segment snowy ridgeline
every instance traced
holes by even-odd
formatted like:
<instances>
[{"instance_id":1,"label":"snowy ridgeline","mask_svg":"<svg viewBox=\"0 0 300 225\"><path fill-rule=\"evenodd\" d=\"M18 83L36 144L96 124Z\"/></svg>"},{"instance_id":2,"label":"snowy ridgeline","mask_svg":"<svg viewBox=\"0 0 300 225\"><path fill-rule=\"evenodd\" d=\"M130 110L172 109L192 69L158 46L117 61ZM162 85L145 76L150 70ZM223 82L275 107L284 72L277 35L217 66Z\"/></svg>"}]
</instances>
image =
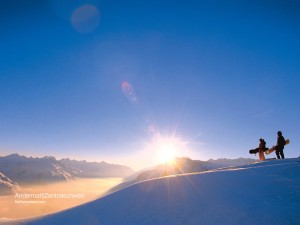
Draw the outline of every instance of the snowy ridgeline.
<instances>
[{"instance_id":1,"label":"snowy ridgeline","mask_svg":"<svg viewBox=\"0 0 300 225\"><path fill-rule=\"evenodd\" d=\"M19 189L19 188L18 184L14 182L9 178L5 176L5 175L0 172L0 196L3 195L10 195L12 194Z\"/></svg>"},{"instance_id":2,"label":"snowy ridgeline","mask_svg":"<svg viewBox=\"0 0 300 225\"><path fill-rule=\"evenodd\" d=\"M104 225L198 225L209 225L213 224L222 225L233 225L237 224L250 225L264 225L268 224L277 225L295 225L300 224L300 158L296 159L272 160L242 166L219 169L198 173L165 177L141 182L84 205L41 218L25 221L12 222L7 224L38 225L52 225L56 224L73 225L99 224Z\"/></svg>"},{"instance_id":3,"label":"snowy ridgeline","mask_svg":"<svg viewBox=\"0 0 300 225\"><path fill-rule=\"evenodd\" d=\"M189 158L185 157L176 158L174 162L170 164L162 164L155 167L151 169L145 169L141 171L135 173L130 176L125 178L124 182L111 189L110 192L113 192L122 189L135 183L138 183L146 180L153 179L161 177L181 174L202 172L210 170L224 167L239 166L248 164L256 162L257 160L247 158L229 159L221 159L204 161L198 160L193 160Z\"/></svg>"},{"instance_id":4,"label":"snowy ridgeline","mask_svg":"<svg viewBox=\"0 0 300 225\"><path fill-rule=\"evenodd\" d=\"M67 159L58 160L53 157L49 157L37 158L21 156L17 154L13 154L4 157L0 157L0 195L6 195L16 189L17 185L43 183L48 183L60 181L68 181L77 178L95 178L118 177L125 177L135 172L130 168L125 166L110 164L103 162L93 162L79 161Z\"/></svg>"},{"instance_id":5,"label":"snowy ridgeline","mask_svg":"<svg viewBox=\"0 0 300 225\"><path fill-rule=\"evenodd\" d=\"M164 176L180 174L188 173L201 172L214 169L225 167L235 166L239 166L249 164L257 161L252 159L247 158L229 159L220 159L214 160L212 159L207 161L195 160L189 158L183 157L181 158L176 158L174 162L175 163L158 165L158 166L151 170L145 171L138 175L137 180L140 181L156 178Z\"/></svg>"}]
</instances>

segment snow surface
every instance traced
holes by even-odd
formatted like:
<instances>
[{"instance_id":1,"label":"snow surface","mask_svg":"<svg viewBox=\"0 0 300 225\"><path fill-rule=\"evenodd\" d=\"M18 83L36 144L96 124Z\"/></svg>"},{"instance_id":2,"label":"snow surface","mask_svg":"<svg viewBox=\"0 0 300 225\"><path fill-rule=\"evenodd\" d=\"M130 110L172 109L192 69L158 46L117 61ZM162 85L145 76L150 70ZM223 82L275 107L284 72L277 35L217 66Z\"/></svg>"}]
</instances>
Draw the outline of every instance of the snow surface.
<instances>
[{"instance_id":1,"label":"snow surface","mask_svg":"<svg viewBox=\"0 0 300 225\"><path fill-rule=\"evenodd\" d=\"M56 225L60 224L69 225L178 225L267 225L295 225L300 224L300 158L295 159L271 160L237 167L233 167L198 173L173 176L145 181L116 192L89 203L61 212L37 219L15 222L9 224L38 225Z\"/></svg>"}]
</instances>

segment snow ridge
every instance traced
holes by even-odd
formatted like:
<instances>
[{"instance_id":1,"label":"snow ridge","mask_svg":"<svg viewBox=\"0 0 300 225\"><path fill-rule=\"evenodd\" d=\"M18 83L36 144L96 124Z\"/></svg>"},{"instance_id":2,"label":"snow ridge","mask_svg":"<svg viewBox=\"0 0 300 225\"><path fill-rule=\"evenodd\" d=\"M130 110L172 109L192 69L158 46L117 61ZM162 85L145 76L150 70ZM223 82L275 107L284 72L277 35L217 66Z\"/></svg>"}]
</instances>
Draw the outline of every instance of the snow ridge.
<instances>
[{"instance_id":1,"label":"snow ridge","mask_svg":"<svg viewBox=\"0 0 300 225\"><path fill-rule=\"evenodd\" d=\"M18 184L14 182L9 178L2 173L0 171L0 196L4 195L8 195L13 194L16 190L20 189L19 188Z\"/></svg>"}]
</instances>

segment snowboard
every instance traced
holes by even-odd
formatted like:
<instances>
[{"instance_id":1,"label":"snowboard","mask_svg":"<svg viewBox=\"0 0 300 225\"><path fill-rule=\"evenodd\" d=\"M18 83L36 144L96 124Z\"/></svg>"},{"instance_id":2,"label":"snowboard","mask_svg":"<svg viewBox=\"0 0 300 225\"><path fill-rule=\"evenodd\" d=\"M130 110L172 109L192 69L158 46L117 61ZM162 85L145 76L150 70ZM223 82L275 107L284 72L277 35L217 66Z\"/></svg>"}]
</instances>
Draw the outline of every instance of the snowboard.
<instances>
[{"instance_id":1,"label":"snowboard","mask_svg":"<svg viewBox=\"0 0 300 225\"><path fill-rule=\"evenodd\" d=\"M254 149L249 150L250 155L251 154L254 154L258 153L258 148Z\"/></svg>"},{"instance_id":2,"label":"snowboard","mask_svg":"<svg viewBox=\"0 0 300 225\"><path fill-rule=\"evenodd\" d=\"M250 155L251 154L255 154L258 153L259 149L260 148L257 148L249 150ZM262 150L265 152L269 150L270 149L266 148Z\"/></svg>"},{"instance_id":3,"label":"snowboard","mask_svg":"<svg viewBox=\"0 0 300 225\"><path fill-rule=\"evenodd\" d=\"M265 152L268 156L270 154L276 150L275 148L277 147L275 146L272 147ZM288 139L286 139L285 144L286 145L290 143L290 140Z\"/></svg>"}]
</instances>

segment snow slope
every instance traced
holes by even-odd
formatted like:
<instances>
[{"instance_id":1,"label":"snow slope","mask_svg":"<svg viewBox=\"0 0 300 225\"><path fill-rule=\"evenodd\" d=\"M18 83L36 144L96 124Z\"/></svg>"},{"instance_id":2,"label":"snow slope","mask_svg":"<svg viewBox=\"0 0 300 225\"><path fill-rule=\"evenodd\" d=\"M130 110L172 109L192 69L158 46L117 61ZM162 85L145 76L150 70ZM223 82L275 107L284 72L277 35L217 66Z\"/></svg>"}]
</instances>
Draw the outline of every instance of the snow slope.
<instances>
[{"instance_id":1,"label":"snow slope","mask_svg":"<svg viewBox=\"0 0 300 225\"><path fill-rule=\"evenodd\" d=\"M9 178L2 173L0 171L0 196L8 195L13 194L16 190L20 189L19 188L18 184L14 182Z\"/></svg>"},{"instance_id":2,"label":"snow slope","mask_svg":"<svg viewBox=\"0 0 300 225\"><path fill-rule=\"evenodd\" d=\"M10 224L43 225L56 225L60 224L69 225L178 225L236 225L240 224L247 225L264 225L268 224L275 225L295 225L300 224L300 158L295 159L275 160L256 163L243 166L218 169L200 173L172 176L158 179L154 179L139 183L84 205L55 214L29 221L14 222Z\"/></svg>"},{"instance_id":3,"label":"snow slope","mask_svg":"<svg viewBox=\"0 0 300 225\"><path fill-rule=\"evenodd\" d=\"M161 164L155 167L147 169L142 170L132 174L128 177L126 177L122 183L116 186L110 190L110 193L120 190L124 188L143 181L160 177L174 175L190 173L201 172L224 167L239 166L252 163L257 162L257 160L247 158L229 159L224 158L215 160L211 159L207 161L195 160L185 157L177 157L171 164L165 163L167 164Z\"/></svg>"}]
</instances>

